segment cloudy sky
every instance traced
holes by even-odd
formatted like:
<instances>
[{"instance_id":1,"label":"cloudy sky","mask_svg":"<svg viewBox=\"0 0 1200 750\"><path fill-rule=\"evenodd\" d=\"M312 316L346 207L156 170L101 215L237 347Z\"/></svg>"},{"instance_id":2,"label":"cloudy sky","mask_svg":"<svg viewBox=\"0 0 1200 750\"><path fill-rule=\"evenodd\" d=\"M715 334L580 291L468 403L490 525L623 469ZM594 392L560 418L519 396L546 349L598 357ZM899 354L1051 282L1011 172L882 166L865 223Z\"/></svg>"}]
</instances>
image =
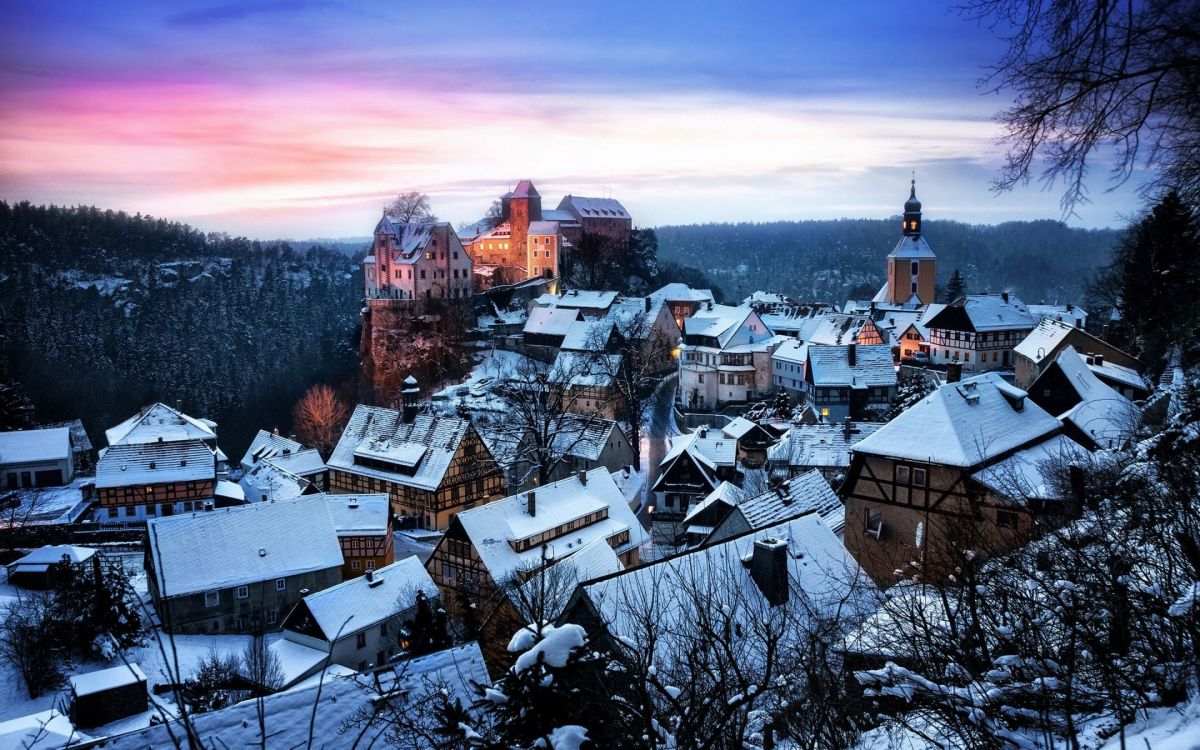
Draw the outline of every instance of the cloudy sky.
<instances>
[{"instance_id":1,"label":"cloudy sky","mask_svg":"<svg viewBox=\"0 0 1200 750\"><path fill-rule=\"evenodd\" d=\"M261 237L330 237L368 234L388 194L407 188L428 192L440 217L458 223L480 217L492 198L525 176L552 202L564 193L617 196L642 224L888 216L899 212L913 170L928 217L989 223L1018 218L1061 218L1057 193L1034 186L997 197L988 188L1002 157L993 116L1008 100L979 88L979 80L1003 49L995 34L937 2L721 2L654 0L352 3L286 0L215 2L0 0L0 199L93 204L189 221L202 228ZM1129 187L1107 194L1102 171L1093 184L1093 202L1068 221L1079 226L1113 226L1137 204Z\"/></svg>"}]
</instances>

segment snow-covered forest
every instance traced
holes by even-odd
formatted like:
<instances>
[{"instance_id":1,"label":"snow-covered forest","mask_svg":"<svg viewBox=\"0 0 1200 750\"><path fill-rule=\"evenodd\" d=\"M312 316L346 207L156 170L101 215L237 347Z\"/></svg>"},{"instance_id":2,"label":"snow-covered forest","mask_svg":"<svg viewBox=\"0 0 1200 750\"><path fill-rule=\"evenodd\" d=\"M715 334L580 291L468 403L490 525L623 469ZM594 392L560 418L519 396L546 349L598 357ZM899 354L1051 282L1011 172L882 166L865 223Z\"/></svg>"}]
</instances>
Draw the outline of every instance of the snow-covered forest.
<instances>
[{"instance_id":1,"label":"snow-covered forest","mask_svg":"<svg viewBox=\"0 0 1200 750\"><path fill-rule=\"evenodd\" d=\"M161 399L217 421L231 451L242 451L255 431L264 426L288 429L293 404L312 382L338 382L354 375L359 361L355 340L362 275L344 254L318 247L300 248L203 233L183 224L91 208L40 207L0 202L0 380L19 382L33 400L40 421L80 417L94 435L146 404Z\"/></svg>"}]
</instances>

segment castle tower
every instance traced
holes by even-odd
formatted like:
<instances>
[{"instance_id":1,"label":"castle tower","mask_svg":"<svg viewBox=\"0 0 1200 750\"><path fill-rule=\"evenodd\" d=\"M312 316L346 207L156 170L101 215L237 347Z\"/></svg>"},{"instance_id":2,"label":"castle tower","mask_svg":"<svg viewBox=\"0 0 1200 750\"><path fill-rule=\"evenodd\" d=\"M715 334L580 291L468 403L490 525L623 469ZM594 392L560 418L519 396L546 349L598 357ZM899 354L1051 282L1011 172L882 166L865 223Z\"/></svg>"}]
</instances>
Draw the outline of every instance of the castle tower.
<instances>
[{"instance_id":1,"label":"castle tower","mask_svg":"<svg viewBox=\"0 0 1200 750\"><path fill-rule=\"evenodd\" d=\"M888 257L886 302L895 305L917 306L932 304L935 300L936 256L921 234L922 228L922 205L915 195L915 178L912 183L909 199L905 202L902 224L902 237Z\"/></svg>"},{"instance_id":2,"label":"castle tower","mask_svg":"<svg viewBox=\"0 0 1200 750\"><path fill-rule=\"evenodd\" d=\"M515 189L503 199L503 214L510 226L509 250L506 254L507 260L505 265L524 267L527 261L526 253L529 223L542 220L541 197L530 180L526 179L520 181Z\"/></svg>"}]
</instances>

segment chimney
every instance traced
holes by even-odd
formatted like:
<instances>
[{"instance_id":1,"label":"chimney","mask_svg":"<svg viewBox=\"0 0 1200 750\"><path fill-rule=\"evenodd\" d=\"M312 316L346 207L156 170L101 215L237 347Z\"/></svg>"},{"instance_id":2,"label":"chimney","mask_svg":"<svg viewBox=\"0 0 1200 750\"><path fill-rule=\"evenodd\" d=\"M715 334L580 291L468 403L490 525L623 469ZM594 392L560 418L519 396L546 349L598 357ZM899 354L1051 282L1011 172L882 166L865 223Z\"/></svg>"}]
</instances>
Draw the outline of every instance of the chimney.
<instances>
[{"instance_id":1,"label":"chimney","mask_svg":"<svg viewBox=\"0 0 1200 750\"><path fill-rule=\"evenodd\" d=\"M535 491L532 490L527 493L527 509L528 515L532 517L536 516L536 500Z\"/></svg>"},{"instance_id":2,"label":"chimney","mask_svg":"<svg viewBox=\"0 0 1200 750\"><path fill-rule=\"evenodd\" d=\"M713 308L713 303L711 302L707 302L706 304L707 306L706 310L711 311Z\"/></svg>"},{"instance_id":3,"label":"chimney","mask_svg":"<svg viewBox=\"0 0 1200 750\"><path fill-rule=\"evenodd\" d=\"M1104 355L1100 354L1094 354L1094 362L1096 366L1102 367L1104 364Z\"/></svg>"},{"instance_id":4,"label":"chimney","mask_svg":"<svg viewBox=\"0 0 1200 750\"><path fill-rule=\"evenodd\" d=\"M962 377L962 367L961 363L953 362L948 364L947 369L947 383L955 383L960 381Z\"/></svg>"},{"instance_id":5,"label":"chimney","mask_svg":"<svg viewBox=\"0 0 1200 750\"><path fill-rule=\"evenodd\" d=\"M585 486L587 485L587 470L580 470L578 477L581 484Z\"/></svg>"},{"instance_id":6,"label":"chimney","mask_svg":"<svg viewBox=\"0 0 1200 750\"><path fill-rule=\"evenodd\" d=\"M851 421L848 416L845 422L844 421L843 432L844 440L849 443L851 436Z\"/></svg>"},{"instance_id":7,"label":"chimney","mask_svg":"<svg viewBox=\"0 0 1200 750\"><path fill-rule=\"evenodd\" d=\"M651 308L651 298L647 296L644 300L645 312L650 312Z\"/></svg>"},{"instance_id":8,"label":"chimney","mask_svg":"<svg viewBox=\"0 0 1200 750\"><path fill-rule=\"evenodd\" d=\"M366 580L369 582L373 581L374 575L374 570L368 569L365 573Z\"/></svg>"},{"instance_id":9,"label":"chimney","mask_svg":"<svg viewBox=\"0 0 1200 750\"><path fill-rule=\"evenodd\" d=\"M852 367L856 365L856 344L852 342L848 346L847 356L848 360L848 364Z\"/></svg>"},{"instance_id":10,"label":"chimney","mask_svg":"<svg viewBox=\"0 0 1200 750\"><path fill-rule=\"evenodd\" d=\"M1002 299L1004 303L1008 303L1010 297L1008 292L1002 292L1001 295Z\"/></svg>"},{"instance_id":11,"label":"chimney","mask_svg":"<svg viewBox=\"0 0 1200 750\"><path fill-rule=\"evenodd\" d=\"M404 381L405 387L401 390L403 409L402 420L406 423L412 423L415 419L419 397L420 393L417 380L410 374Z\"/></svg>"},{"instance_id":12,"label":"chimney","mask_svg":"<svg viewBox=\"0 0 1200 750\"><path fill-rule=\"evenodd\" d=\"M176 408L177 411L182 412L182 399L177 399L175 404Z\"/></svg>"},{"instance_id":13,"label":"chimney","mask_svg":"<svg viewBox=\"0 0 1200 750\"><path fill-rule=\"evenodd\" d=\"M787 563L788 543L784 540L769 537L755 541L750 567L750 575L771 607L788 602L789 592L788 567Z\"/></svg>"}]
</instances>

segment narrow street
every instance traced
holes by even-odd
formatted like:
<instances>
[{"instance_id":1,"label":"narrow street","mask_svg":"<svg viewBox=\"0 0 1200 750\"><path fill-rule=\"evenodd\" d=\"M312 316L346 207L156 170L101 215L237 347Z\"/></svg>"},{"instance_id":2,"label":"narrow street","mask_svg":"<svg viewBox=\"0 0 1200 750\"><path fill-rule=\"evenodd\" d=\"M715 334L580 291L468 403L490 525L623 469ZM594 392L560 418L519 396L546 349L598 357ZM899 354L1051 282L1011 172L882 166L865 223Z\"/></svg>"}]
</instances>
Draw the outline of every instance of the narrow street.
<instances>
[{"instance_id":1,"label":"narrow street","mask_svg":"<svg viewBox=\"0 0 1200 750\"><path fill-rule=\"evenodd\" d=\"M641 439L640 451L642 464L642 471L646 478L642 504L637 516L645 528L650 528L650 516L648 512L651 487L658 477L659 465L668 450L668 438L680 434L673 416L673 406L678 375L673 374L664 378L655 391Z\"/></svg>"}]
</instances>

